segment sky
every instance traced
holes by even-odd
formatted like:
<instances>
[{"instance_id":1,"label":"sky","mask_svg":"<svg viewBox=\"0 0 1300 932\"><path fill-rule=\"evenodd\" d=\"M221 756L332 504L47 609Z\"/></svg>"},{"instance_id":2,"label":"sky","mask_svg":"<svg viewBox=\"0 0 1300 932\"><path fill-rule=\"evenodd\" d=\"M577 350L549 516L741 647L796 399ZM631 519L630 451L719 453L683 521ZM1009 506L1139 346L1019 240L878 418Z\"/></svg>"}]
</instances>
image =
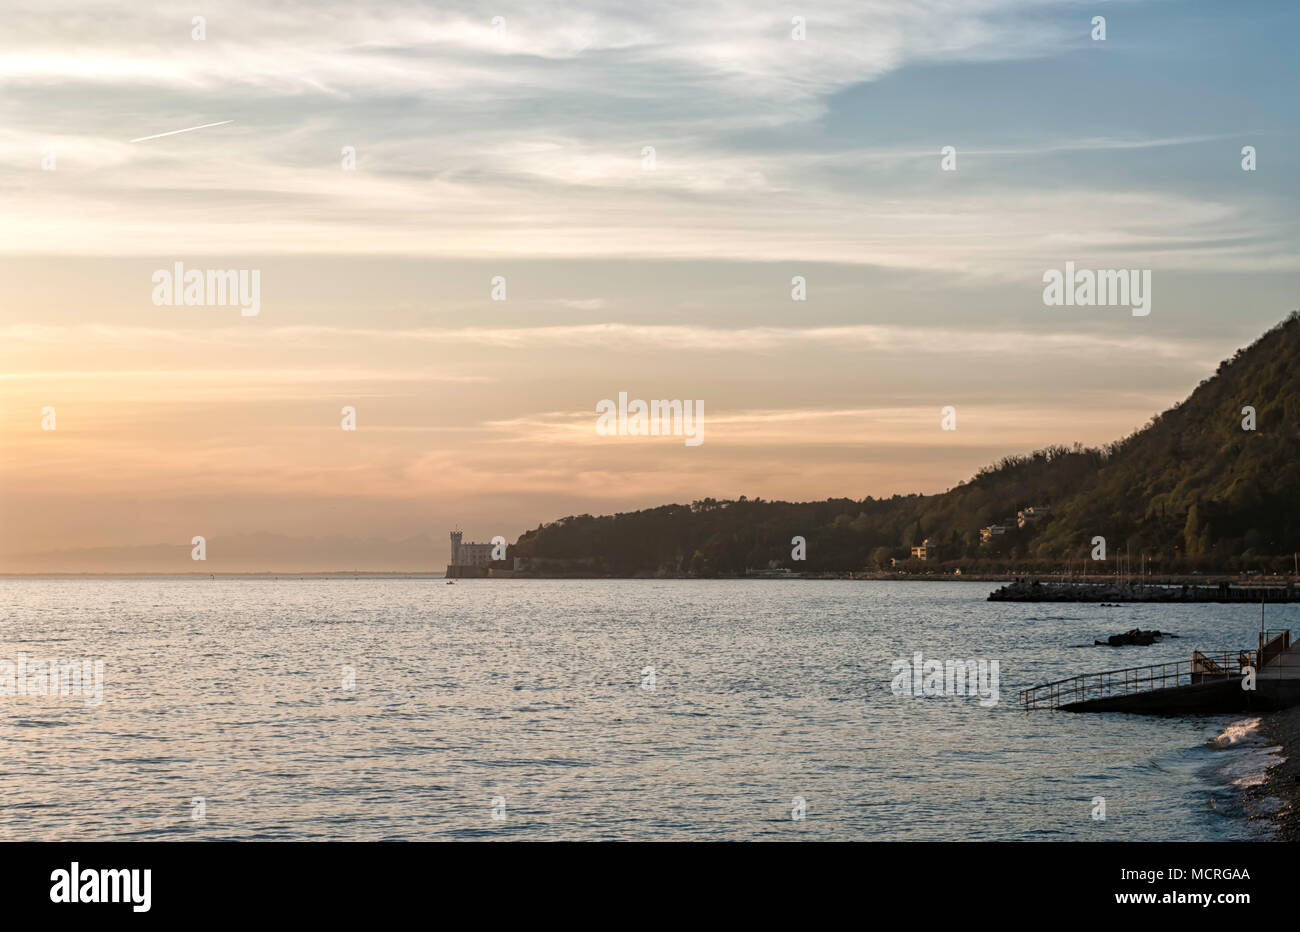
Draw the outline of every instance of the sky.
<instances>
[{"instance_id":1,"label":"sky","mask_svg":"<svg viewBox=\"0 0 1300 932\"><path fill-rule=\"evenodd\" d=\"M812 3L204 3L196 13L167 4L51 0L5 13L0 39L0 572L441 571L452 527L481 542L575 513L611 513L707 497L805 500L947 490L1000 457L1058 443L1103 444L1136 430L1299 304L1295 3L1063 2L1008 0ZM1078 268L1151 270L1151 309L1045 305L1043 273L1069 262ZM702 402L705 442L598 433L595 406L620 396ZM257 273L257 314L230 302L188 306L157 302L157 274L176 267ZM192 561L193 537L206 539L206 562Z\"/></svg>"}]
</instances>

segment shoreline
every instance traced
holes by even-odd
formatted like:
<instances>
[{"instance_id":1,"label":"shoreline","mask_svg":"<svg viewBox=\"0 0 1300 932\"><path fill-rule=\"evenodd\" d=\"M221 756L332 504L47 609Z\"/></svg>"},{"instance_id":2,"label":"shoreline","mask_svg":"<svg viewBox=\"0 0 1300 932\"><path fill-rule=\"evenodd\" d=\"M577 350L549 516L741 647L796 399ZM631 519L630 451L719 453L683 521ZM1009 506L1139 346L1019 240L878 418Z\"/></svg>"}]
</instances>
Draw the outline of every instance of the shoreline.
<instances>
[{"instance_id":1,"label":"shoreline","mask_svg":"<svg viewBox=\"0 0 1300 932\"><path fill-rule=\"evenodd\" d=\"M454 577L463 579L618 581L635 580L659 581L674 580L710 581L817 582L830 581L889 582L960 582L1013 584L1021 580L1035 580L1050 586L1061 585L1061 574L1028 575L1022 572L916 573L814 573L782 575L751 574L718 576L660 575L647 574L625 575L570 574L506 571L497 577ZM313 578L390 578L435 579L449 578L441 571L377 570L345 570L315 571L272 570L268 571L207 571L161 572L139 571L109 572L0 572L0 579L208 578L265 578L288 577ZM1284 590L1298 581L1296 577L1246 577L1228 574L1209 574L1192 576L1173 575L1147 578L1136 587L1156 588L1183 585L1205 587L1226 583L1255 589ZM1077 586L1117 586L1115 575L1075 576L1072 582ZM1088 601L1092 600L1020 599L992 599L989 601Z\"/></svg>"},{"instance_id":2,"label":"shoreline","mask_svg":"<svg viewBox=\"0 0 1300 932\"><path fill-rule=\"evenodd\" d=\"M1261 782L1241 788L1241 800L1250 820L1270 824L1272 831L1268 841L1300 841L1300 707L1292 707L1261 716L1258 732L1267 747L1281 747L1277 762L1268 767ZM1280 805L1273 809L1271 800L1279 801Z\"/></svg>"}]
</instances>

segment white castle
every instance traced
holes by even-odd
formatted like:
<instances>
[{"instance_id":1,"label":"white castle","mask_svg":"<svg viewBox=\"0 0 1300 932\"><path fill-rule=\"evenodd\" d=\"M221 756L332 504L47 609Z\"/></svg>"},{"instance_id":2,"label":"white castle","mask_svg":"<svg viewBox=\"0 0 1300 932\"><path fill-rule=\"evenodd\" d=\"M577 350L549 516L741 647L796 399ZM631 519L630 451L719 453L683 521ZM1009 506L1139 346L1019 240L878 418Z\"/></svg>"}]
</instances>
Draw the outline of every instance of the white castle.
<instances>
[{"instance_id":1,"label":"white castle","mask_svg":"<svg viewBox=\"0 0 1300 932\"><path fill-rule=\"evenodd\" d=\"M486 567L491 561L491 554L494 546L489 543L462 542L462 532L458 530L450 532L450 566Z\"/></svg>"}]
</instances>

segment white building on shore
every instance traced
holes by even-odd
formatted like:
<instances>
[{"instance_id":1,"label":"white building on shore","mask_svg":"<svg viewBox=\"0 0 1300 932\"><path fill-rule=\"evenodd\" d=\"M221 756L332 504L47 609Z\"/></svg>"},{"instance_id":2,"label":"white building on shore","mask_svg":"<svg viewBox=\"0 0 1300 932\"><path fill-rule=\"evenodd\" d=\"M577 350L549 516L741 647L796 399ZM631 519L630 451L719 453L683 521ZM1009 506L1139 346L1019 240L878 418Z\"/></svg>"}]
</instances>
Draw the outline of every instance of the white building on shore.
<instances>
[{"instance_id":1,"label":"white building on shore","mask_svg":"<svg viewBox=\"0 0 1300 932\"><path fill-rule=\"evenodd\" d=\"M450 565L464 567L486 567L491 561L491 554L494 546L490 543L462 542L462 532L458 530L450 532Z\"/></svg>"}]
</instances>

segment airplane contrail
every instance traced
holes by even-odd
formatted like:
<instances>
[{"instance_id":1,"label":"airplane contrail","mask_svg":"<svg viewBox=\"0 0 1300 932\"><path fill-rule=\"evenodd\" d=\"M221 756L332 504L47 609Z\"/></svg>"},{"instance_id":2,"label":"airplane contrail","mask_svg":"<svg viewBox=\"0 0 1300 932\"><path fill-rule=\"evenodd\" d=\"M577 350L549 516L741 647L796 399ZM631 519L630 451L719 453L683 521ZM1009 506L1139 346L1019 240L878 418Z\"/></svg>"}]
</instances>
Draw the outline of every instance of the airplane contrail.
<instances>
[{"instance_id":1,"label":"airplane contrail","mask_svg":"<svg viewBox=\"0 0 1300 932\"><path fill-rule=\"evenodd\" d=\"M223 125L234 122L233 120L226 120L177 130L138 138L129 141L132 143L188 132L209 127Z\"/></svg>"}]
</instances>

